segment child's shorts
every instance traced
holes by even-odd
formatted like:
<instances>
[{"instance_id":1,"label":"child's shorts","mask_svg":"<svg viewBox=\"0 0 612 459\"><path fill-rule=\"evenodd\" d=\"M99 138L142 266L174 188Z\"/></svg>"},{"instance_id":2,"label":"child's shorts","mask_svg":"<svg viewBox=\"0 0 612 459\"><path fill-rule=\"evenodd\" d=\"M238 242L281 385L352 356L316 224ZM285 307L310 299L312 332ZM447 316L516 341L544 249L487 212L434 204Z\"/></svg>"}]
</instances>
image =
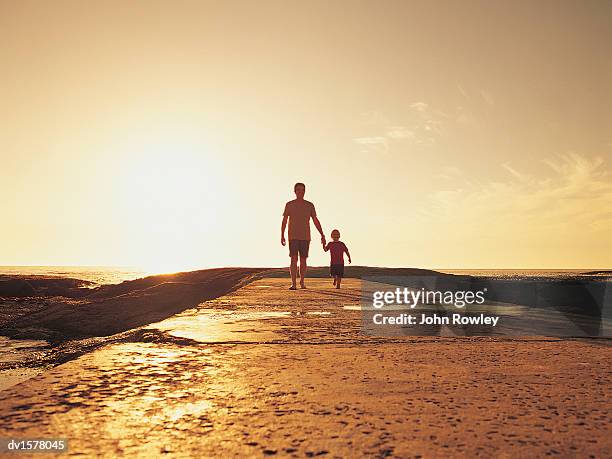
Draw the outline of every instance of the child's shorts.
<instances>
[{"instance_id":1,"label":"child's shorts","mask_svg":"<svg viewBox=\"0 0 612 459\"><path fill-rule=\"evenodd\" d=\"M336 276L343 277L344 275L344 264L331 264L330 267L330 275L332 276Z\"/></svg>"}]
</instances>

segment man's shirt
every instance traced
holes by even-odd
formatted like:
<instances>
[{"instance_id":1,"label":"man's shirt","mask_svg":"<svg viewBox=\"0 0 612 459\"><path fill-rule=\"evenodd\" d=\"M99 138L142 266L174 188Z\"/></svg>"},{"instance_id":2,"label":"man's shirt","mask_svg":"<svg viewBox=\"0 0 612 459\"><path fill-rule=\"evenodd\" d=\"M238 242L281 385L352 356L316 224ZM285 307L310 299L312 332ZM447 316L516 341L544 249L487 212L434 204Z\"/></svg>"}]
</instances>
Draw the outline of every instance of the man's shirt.
<instances>
[{"instance_id":1,"label":"man's shirt","mask_svg":"<svg viewBox=\"0 0 612 459\"><path fill-rule=\"evenodd\" d=\"M300 200L296 199L286 203L283 216L288 216L288 239L308 240L309 242L311 240L310 229L310 217L316 217L316 212L313 203L302 199Z\"/></svg>"}]
</instances>

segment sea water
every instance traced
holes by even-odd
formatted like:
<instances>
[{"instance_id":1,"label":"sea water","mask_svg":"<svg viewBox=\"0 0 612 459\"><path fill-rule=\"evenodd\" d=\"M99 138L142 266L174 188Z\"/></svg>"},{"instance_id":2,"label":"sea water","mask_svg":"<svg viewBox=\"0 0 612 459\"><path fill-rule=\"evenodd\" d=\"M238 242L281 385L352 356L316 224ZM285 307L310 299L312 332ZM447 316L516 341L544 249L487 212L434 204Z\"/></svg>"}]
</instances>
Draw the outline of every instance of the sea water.
<instances>
[{"instance_id":1,"label":"sea water","mask_svg":"<svg viewBox=\"0 0 612 459\"><path fill-rule=\"evenodd\" d=\"M62 277L80 279L92 282L98 285L120 283L124 281L143 277L152 273L133 267L95 266L0 266L0 275L16 275ZM2 367L10 366L28 360L32 360L45 355L50 350L49 343L43 340L15 340L0 335L0 391L26 380L44 371L45 367L22 367L10 369L2 369ZM12 306L0 302L0 308Z\"/></svg>"}]
</instances>

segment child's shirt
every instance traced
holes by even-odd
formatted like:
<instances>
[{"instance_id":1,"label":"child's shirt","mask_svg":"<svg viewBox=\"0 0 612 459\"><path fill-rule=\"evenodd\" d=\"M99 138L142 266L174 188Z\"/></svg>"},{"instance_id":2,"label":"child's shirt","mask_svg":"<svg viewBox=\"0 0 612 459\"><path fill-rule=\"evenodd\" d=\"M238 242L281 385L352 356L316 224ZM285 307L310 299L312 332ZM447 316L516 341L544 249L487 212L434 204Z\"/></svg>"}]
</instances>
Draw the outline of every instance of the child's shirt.
<instances>
[{"instance_id":1,"label":"child's shirt","mask_svg":"<svg viewBox=\"0 0 612 459\"><path fill-rule=\"evenodd\" d=\"M330 241L325 248L325 251L329 250L331 255L331 264L344 264L344 258L343 254L347 249L346 245L341 241Z\"/></svg>"}]
</instances>

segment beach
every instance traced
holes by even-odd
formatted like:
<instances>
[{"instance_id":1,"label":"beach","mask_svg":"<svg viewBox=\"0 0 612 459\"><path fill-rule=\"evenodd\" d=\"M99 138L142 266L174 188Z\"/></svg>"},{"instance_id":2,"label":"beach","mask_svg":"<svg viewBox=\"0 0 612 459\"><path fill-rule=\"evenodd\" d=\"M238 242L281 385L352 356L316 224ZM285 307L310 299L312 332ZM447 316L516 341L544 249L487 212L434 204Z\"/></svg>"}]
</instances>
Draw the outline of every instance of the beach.
<instances>
[{"instance_id":1,"label":"beach","mask_svg":"<svg viewBox=\"0 0 612 459\"><path fill-rule=\"evenodd\" d=\"M360 279L345 279L342 290L331 289L331 281L322 277L309 279L307 290L289 291L282 273L234 271L221 277L233 276L238 287L147 324L106 337L88 338L89 349L70 341L76 350L65 362L0 392L0 437L68 439L67 455L151 457L156 455L214 457L274 456L285 457L475 457L610 456L612 449L607 401L612 385L610 370L611 352L608 340L529 337L368 336L361 330L360 302L362 287ZM258 277L245 282L235 280L243 275ZM210 274L198 274L204 281Z\"/></svg>"},{"instance_id":2,"label":"beach","mask_svg":"<svg viewBox=\"0 0 612 459\"><path fill-rule=\"evenodd\" d=\"M612 458L612 135L612 1L498 2L423 1L215 2L1 1L0 145L2 220L0 227L0 458L7 457L197 458L269 457L390 458Z\"/></svg>"}]
</instances>

